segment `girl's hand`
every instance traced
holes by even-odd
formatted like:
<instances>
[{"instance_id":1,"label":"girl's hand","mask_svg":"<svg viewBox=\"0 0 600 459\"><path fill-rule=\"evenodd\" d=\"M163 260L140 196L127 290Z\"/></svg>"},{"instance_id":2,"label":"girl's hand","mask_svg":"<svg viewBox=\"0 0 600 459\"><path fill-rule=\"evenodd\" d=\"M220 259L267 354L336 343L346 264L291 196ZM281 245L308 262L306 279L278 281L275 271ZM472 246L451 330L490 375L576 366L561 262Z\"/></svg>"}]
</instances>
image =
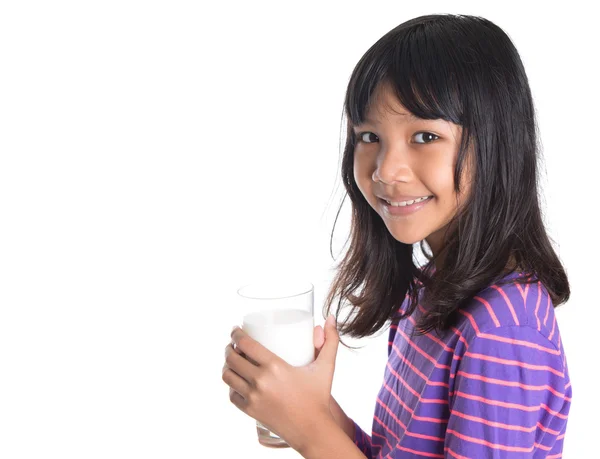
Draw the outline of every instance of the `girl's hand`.
<instances>
[{"instance_id":1,"label":"girl's hand","mask_svg":"<svg viewBox=\"0 0 600 459\"><path fill-rule=\"evenodd\" d=\"M312 435L324 421L333 419L330 409L331 392L339 339L333 316L330 316L325 325L323 346L315 351L316 360L305 366L296 367L289 364L256 341L252 339L240 327L235 327L231 334L232 342L226 346L222 380L230 386L230 401L246 414L260 422L283 439L294 449L298 450L311 441ZM315 330L315 342L318 335Z\"/></svg>"}]
</instances>

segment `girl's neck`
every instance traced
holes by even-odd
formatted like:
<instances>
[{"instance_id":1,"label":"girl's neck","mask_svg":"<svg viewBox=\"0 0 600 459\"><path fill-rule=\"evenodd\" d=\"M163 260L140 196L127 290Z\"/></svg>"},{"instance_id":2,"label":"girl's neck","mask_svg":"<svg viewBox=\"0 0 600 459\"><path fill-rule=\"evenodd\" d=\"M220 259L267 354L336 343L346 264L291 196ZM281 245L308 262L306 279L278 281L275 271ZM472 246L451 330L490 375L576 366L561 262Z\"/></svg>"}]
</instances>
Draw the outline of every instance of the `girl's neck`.
<instances>
[{"instance_id":1,"label":"girl's neck","mask_svg":"<svg viewBox=\"0 0 600 459\"><path fill-rule=\"evenodd\" d=\"M504 270L503 274L506 274L511 271L521 272L521 270L519 266L517 266L516 261L513 255L511 253L511 255L507 264L507 265Z\"/></svg>"}]
</instances>

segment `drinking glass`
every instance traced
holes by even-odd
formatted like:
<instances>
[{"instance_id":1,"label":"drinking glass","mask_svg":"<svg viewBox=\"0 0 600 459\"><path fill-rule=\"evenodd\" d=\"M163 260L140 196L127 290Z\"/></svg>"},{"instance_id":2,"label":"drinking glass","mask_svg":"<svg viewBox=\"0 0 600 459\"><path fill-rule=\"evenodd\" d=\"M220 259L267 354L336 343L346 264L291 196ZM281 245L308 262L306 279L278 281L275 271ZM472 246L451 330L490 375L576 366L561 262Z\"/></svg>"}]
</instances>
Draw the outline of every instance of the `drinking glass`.
<instances>
[{"instance_id":1,"label":"drinking glass","mask_svg":"<svg viewBox=\"0 0 600 459\"><path fill-rule=\"evenodd\" d=\"M291 279L280 281L267 280L254 282L238 289L238 298L243 316L242 329L252 338L293 366L303 366L313 362L315 349L313 340L314 326L314 285L309 282ZM286 447L290 446L281 438L257 420L256 425L259 444L270 447Z\"/></svg>"}]
</instances>

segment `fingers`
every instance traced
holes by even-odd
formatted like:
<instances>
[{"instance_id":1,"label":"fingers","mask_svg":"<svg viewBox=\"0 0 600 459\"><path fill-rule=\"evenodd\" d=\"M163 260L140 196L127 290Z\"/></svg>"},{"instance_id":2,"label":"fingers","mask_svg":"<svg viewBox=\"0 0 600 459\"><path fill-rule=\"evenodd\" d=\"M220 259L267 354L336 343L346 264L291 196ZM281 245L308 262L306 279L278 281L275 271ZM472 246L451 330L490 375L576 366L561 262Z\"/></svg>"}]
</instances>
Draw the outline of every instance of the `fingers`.
<instances>
[{"instance_id":1,"label":"fingers","mask_svg":"<svg viewBox=\"0 0 600 459\"><path fill-rule=\"evenodd\" d=\"M233 344L229 343L225 349L225 364L238 375L244 379L250 384L254 383L258 368L244 356L240 349L234 349Z\"/></svg>"},{"instance_id":2,"label":"fingers","mask_svg":"<svg viewBox=\"0 0 600 459\"><path fill-rule=\"evenodd\" d=\"M251 338L244 330L238 327L235 327L231 334L232 341L234 345L246 358L248 360L257 366L266 364L274 355L259 343Z\"/></svg>"},{"instance_id":3,"label":"fingers","mask_svg":"<svg viewBox=\"0 0 600 459\"><path fill-rule=\"evenodd\" d=\"M315 348L314 355L314 357L315 361L318 357L323 345L325 341L325 337L323 328L320 325L314 328L313 340L313 343Z\"/></svg>"},{"instance_id":4,"label":"fingers","mask_svg":"<svg viewBox=\"0 0 600 459\"><path fill-rule=\"evenodd\" d=\"M314 328L314 333L313 338L314 346L316 349L320 349L323 345L325 341L325 337L323 329L320 325L319 325Z\"/></svg>"},{"instance_id":5,"label":"fingers","mask_svg":"<svg viewBox=\"0 0 600 459\"><path fill-rule=\"evenodd\" d=\"M248 373L242 373L248 370L248 366L255 367L251 363L247 362L243 357L237 354L233 349L232 345L228 344L226 348L226 361L222 370L222 380L226 383L236 392L243 397L246 398L251 387L249 381L244 378L238 371L245 375ZM230 399L232 394L230 390Z\"/></svg>"},{"instance_id":6,"label":"fingers","mask_svg":"<svg viewBox=\"0 0 600 459\"><path fill-rule=\"evenodd\" d=\"M241 410L245 412L247 408L247 400L240 394L232 388L230 388L229 393L229 397L231 402Z\"/></svg>"},{"instance_id":7,"label":"fingers","mask_svg":"<svg viewBox=\"0 0 600 459\"><path fill-rule=\"evenodd\" d=\"M230 396L232 395L231 391L234 391L246 400L250 391L250 387L247 381L246 381L229 368L225 368L222 374L222 379L230 388Z\"/></svg>"},{"instance_id":8,"label":"fingers","mask_svg":"<svg viewBox=\"0 0 600 459\"><path fill-rule=\"evenodd\" d=\"M335 317L332 315L328 317L328 318L325 324L325 343L318 356L326 361L329 361L335 364L339 342L339 334L337 330L337 326L335 321Z\"/></svg>"}]
</instances>

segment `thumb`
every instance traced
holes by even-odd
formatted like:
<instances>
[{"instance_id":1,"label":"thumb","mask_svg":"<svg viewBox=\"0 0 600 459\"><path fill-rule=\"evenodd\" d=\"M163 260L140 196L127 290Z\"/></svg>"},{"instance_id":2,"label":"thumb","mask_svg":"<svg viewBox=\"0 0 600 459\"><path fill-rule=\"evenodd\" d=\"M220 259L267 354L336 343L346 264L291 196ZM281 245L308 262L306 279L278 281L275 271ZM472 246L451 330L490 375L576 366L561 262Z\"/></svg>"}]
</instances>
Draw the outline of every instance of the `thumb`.
<instances>
[{"instance_id":1,"label":"thumb","mask_svg":"<svg viewBox=\"0 0 600 459\"><path fill-rule=\"evenodd\" d=\"M313 342L315 349L315 353L314 358L316 359L318 356L320 352L325 341L325 337L323 328L319 325L314 328L313 341Z\"/></svg>"},{"instance_id":2,"label":"thumb","mask_svg":"<svg viewBox=\"0 0 600 459\"><path fill-rule=\"evenodd\" d=\"M324 329L325 337L325 342L319 353L317 360L322 360L334 363L336 359L339 342L339 336L335 319L334 315L330 315L327 319L325 323Z\"/></svg>"}]
</instances>

